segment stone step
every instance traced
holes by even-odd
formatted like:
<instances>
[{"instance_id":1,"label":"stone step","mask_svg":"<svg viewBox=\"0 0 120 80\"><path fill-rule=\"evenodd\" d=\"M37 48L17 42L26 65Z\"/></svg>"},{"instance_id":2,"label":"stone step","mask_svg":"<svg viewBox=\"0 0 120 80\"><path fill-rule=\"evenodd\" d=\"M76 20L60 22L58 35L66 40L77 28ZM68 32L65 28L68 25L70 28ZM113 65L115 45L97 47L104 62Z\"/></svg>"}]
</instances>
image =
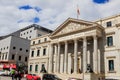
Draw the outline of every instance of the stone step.
<instances>
[{"instance_id":1,"label":"stone step","mask_svg":"<svg viewBox=\"0 0 120 80\"><path fill-rule=\"evenodd\" d=\"M55 75L56 75L63 80L65 80L69 78L77 78L82 79L83 75L84 74L68 74L60 73L62 74L55 73Z\"/></svg>"},{"instance_id":2,"label":"stone step","mask_svg":"<svg viewBox=\"0 0 120 80\"><path fill-rule=\"evenodd\" d=\"M83 78L83 74L71 74L59 73L52 73L50 74L55 74L56 75L63 80L65 80L69 78L77 78L82 79ZM44 73L42 73L38 75L40 75L42 78L43 74Z\"/></svg>"}]
</instances>

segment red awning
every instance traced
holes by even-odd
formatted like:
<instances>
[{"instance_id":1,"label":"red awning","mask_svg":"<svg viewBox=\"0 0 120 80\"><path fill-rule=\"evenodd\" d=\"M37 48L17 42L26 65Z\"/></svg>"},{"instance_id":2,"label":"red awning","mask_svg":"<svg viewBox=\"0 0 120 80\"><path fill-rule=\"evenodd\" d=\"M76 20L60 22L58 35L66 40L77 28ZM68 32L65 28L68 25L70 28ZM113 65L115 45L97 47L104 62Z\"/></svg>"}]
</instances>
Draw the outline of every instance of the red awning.
<instances>
[{"instance_id":1,"label":"red awning","mask_svg":"<svg viewBox=\"0 0 120 80\"><path fill-rule=\"evenodd\" d=\"M16 69L16 64L11 64L7 65L6 63L5 65L4 63L3 68L12 68Z\"/></svg>"},{"instance_id":2,"label":"red awning","mask_svg":"<svg viewBox=\"0 0 120 80\"><path fill-rule=\"evenodd\" d=\"M12 68L16 69L16 64L10 64L10 68Z\"/></svg>"},{"instance_id":3,"label":"red awning","mask_svg":"<svg viewBox=\"0 0 120 80\"><path fill-rule=\"evenodd\" d=\"M5 64L4 63L3 68L10 68L10 65Z\"/></svg>"}]
</instances>

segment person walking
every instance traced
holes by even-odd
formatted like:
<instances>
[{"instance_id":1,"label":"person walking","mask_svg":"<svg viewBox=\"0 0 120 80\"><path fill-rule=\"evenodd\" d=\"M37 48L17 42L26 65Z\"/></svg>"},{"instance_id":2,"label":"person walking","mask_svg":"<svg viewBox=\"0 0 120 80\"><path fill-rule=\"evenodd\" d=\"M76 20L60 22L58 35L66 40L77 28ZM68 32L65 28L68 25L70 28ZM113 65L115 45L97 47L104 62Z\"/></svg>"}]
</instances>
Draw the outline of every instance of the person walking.
<instances>
[{"instance_id":1,"label":"person walking","mask_svg":"<svg viewBox=\"0 0 120 80\"><path fill-rule=\"evenodd\" d=\"M18 71L15 71L15 80L17 80L18 76Z\"/></svg>"},{"instance_id":2,"label":"person walking","mask_svg":"<svg viewBox=\"0 0 120 80\"><path fill-rule=\"evenodd\" d=\"M18 80L21 80L22 76L21 72L19 70L18 75Z\"/></svg>"},{"instance_id":3,"label":"person walking","mask_svg":"<svg viewBox=\"0 0 120 80\"><path fill-rule=\"evenodd\" d=\"M13 68L11 71L12 80L14 80L15 76L15 70Z\"/></svg>"}]
</instances>

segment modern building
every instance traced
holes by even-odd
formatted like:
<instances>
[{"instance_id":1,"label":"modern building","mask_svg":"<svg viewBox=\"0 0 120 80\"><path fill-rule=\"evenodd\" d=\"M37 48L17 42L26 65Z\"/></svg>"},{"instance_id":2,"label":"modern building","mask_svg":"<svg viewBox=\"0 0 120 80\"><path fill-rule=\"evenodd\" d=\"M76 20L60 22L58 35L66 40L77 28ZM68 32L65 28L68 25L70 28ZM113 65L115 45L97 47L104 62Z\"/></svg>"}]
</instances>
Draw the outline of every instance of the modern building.
<instances>
[{"instance_id":1,"label":"modern building","mask_svg":"<svg viewBox=\"0 0 120 80\"><path fill-rule=\"evenodd\" d=\"M52 33L38 38L32 39L31 43L28 67L29 73L40 74L41 74L41 70L43 66L45 67L46 71L50 73L54 73L60 76L63 80L69 77L76 77L80 78L84 80L97 80L101 78L112 79L120 79L120 62L119 64L120 58L120 36L119 38L120 32L120 15L116 15L114 16L113 16L98 20L93 22L81 20L77 19L69 18L64 22Z\"/></svg>"},{"instance_id":2,"label":"modern building","mask_svg":"<svg viewBox=\"0 0 120 80\"><path fill-rule=\"evenodd\" d=\"M10 65L12 62L12 64L16 64L16 62L21 62L25 64L26 66L28 62L29 51L30 47L30 40L26 40L26 39L14 36L9 36L1 40L0 41L0 65L3 66L3 64L7 63L5 64Z\"/></svg>"},{"instance_id":3,"label":"modern building","mask_svg":"<svg viewBox=\"0 0 120 80\"><path fill-rule=\"evenodd\" d=\"M31 24L33 25L30 25L26 27L16 31L10 34L3 36L0 37L0 66L4 67L3 66L3 64L8 64L8 65L12 63L13 65L13 63L16 64L16 62L20 62L21 64L21 62L26 64L27 66L29 53L30 47L30 40L34 38L38 38L37 37L53 32L51 30L47 29L36 24Z\"/></svg>"},{"instance_id":4,"label":"modern building","mask_svg":"<svg viewBox=\"0 0 120 80\"><path fill-rule=\"evenodd\" d=\"M40 26L36 24L32 24L32 25L26 27L20 30L20 37L22 38L29 39L30 40L38 37L43 35L48 34L52 32L53 31L46 28Z\"/></svg>"}]
</instances>

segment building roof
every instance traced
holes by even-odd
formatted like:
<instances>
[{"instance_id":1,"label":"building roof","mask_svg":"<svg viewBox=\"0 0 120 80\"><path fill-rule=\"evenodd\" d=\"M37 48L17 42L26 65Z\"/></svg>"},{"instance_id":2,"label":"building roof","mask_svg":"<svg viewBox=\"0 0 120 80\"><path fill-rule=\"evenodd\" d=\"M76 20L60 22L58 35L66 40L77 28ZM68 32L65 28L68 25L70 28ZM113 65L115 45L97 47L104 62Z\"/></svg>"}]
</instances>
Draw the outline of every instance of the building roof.
<instances>
[{"instance_id":1,"label":"building roof","mask_svg":"<svg viewBox=\"0 0 120 80\"><path fill-rule=\"evenodd\" d=\"M54 32L51 30L46 28L36 24L31 24L33 25L30 25L24 28L20 29L20 31L23 31L28 29L34 27L37 29L43 30L49 33Z\"/></svg>"},{"instance_id":2,"label":"building roof","mask_svg":"<svg viewBox=\"0 0 120 80\"><path fill-rule=\"evenodd\" d=\"M16 36L13 34L18 33L19 33L20 36L20 32L21 32L30 28L35 27L37 29L45 31L49 33L52 33L53 31L49 29L48 29L36 24L31 24L33 25L30 25L24 28L18 30L9 34L4 36L0 36L0 40L1 40L7 37L12 36Z\"/></svg>"}]
</instances>

